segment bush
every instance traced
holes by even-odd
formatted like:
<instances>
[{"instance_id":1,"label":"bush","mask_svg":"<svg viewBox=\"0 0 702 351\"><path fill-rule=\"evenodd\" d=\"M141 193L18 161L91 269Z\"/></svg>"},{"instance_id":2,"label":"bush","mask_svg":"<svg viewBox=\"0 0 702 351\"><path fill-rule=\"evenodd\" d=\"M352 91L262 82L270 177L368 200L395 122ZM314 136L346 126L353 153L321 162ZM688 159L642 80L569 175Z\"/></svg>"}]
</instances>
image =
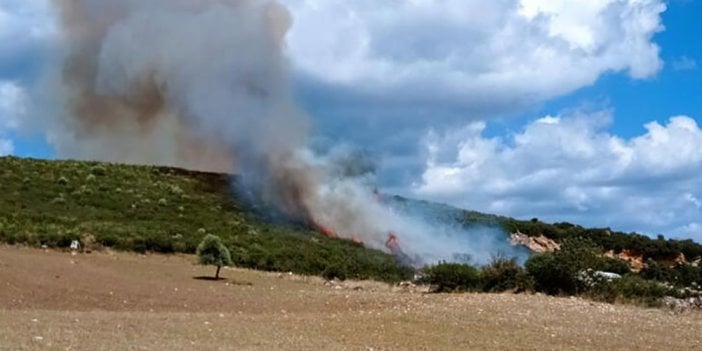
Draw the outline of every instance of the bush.
<instances>
[{"instance_id":1,"label":"bush","mask_svg":"<svg viewBox=\"0 0 702 351\"><path fill-rule=\"evenodd\" d=\"M528 259L525 265L527 272L534 278L536 290L552 295L561 294L572 295L582 291L585 289L577 278L578 273L587 269L598 269L601 261L597 250L591 241L579 238L565 240L560 251L535 255Z\"/></svg>"},{"instance_id":2,"label":"bush","mask_svg":"<svg viewBox=\"0 0 702 351\"><path fill-rule=\"evenodd\" d=\"M508 259L500 257L495 257L491 263L481 268L480 275L483 291L488 292L502 292L506 291L521 292L529 291L533 290L534 281L532 277L528 275L524 268L517 263L516 258Z\"/></svg>"},{"instance_id":3,"label":"bush","mask_svg":"<svg viewBox=\"0 0 702 351\"><path fill-rule=\"evenodd\" d=\"M662 298L668 296L676 296L677 292L673 289L659 282L644 279L636 275L630 274L618 279L614 279L608 281L604 280L593 285L586 295L591 298L597 300L610 303L619 302L624 302L642 304L651 307L659 306Z\"/></svg>"},{"instance_id":4,"label":"bush","mask_svg":"<svg viewBox=\"0 0 702 351\"><path fill-rule=\"evenodd\" d=\"M330 280L337 279L342 281L347 279L346 269L340 265L336 264L331 264L323 271L322 275L325 279Z\"/></svg>"},{"instance_id":5,"label":"bush","mask_svg":"<svg viewBox=\"0 0 702 351\"><path fill-rule=\"evenodd\" d=\"M652 259L648 259L646 263L646 268L640 272L641 277L646 278L644 279L654 280L662 282L673 282L676 277L676 273L673 269L669 268L663 264L657 262Z\"/></svg>"},{"instance_id":6,"label":"bush","mask_svg":"<svg viewBox=\"0 0 702 351\"><path fill-rule=\"evenodd\" d=\"M107 173L107 171L105 167L101 165L95 165L97 166L93 166L90 171L90 174L96 176L105 176Z\"/></svg>"},{"instance_id":7,"label":"bush","mask_svg":"<svg viewBox=\"0 0 702 351\"><path fill-rule=\"evenodd\" d=\"M443 262L437 265L425 268L420 283L430 284L432 292L457 292L476 291L480 290L480 274L478 270L470 265L465 264L449 263Z\"/></svg>"},{"instance_id":8,"label":"bush","mask_svg":"<svg viewBox=\"0 0 702 351\"><path fill-rule=\"evenodd\" d=\"M619 259L604 257L606 258L601 258L600 262L597 267L597 270L601 271L614 273L618 274L623 275L630 273L631 271L629 264L626 261Z\"/></svg>"}]
</instances>

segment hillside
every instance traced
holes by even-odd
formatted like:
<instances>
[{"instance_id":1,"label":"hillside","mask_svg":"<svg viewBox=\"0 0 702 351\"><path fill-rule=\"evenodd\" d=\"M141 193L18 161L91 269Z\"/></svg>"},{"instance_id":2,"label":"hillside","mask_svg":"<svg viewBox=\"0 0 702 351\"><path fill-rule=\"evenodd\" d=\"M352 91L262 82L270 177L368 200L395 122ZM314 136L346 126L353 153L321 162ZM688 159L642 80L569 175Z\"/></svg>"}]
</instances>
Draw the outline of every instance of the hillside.
<instances>
[{"instance_id":1,"label":"hillside","mask_svg":"<svg viewBox=\"0 0 702 351\"><path fill-rule=\"evenodd\" d=\"M0 160L0 241L58 248L67 248L72 240L80 240L87 248L104 247L137 252L192 253L203 236L210 233L220 236L233 251L233 259L238 266L271 271L289 271L306 274L399 281L410 278L414 270L403 266L391 255L349 241L328 239L305 223L279 219L265 204L246 200L252 198L235 190L236 179L228 175L188 171L165 167L135 166L73 161L50 161L5 157ZM676 263L695 262L702 254L702 246L690 240L667 240L660 235L656 240L640 234L615 232L608 228L590 229L568 223L547 224L534 219L528 221L458 209L450 206L383 194L383 200L399 211L429 218L433 221L468 228L482 226L501 228L503 233L522 233L528 236L547 238L557 243L572 237L585 237L613 256L625 253L645 262L645 268L654 267L653 278L676 280L681 273L675 271ZM685 283L698 280L697 276L685 279Z\"/></svg>"},{"instance_id":2,"label":"hillside","mask_svg":"<svg viewBox=\"0 0 702 351\"><path fill-rule=\"evenodd\" d=\"M265 270L365 279L369 278L387 281L407 280L412 276L413 270L398 264L392 255L368 249L349 241L333 240L303 225L287 223L283 225L275 224L257 214L265 212L247 204L231 185L232 179L227 175L187 171L164 167L134 166L72 161L50 161L4 157L0 161L0 241L12 244L18 243L55 248L67 248L73 240L79 240L86 249L105 247L126 251L170 253L194 253L198 243L208 233L219 235L232 251L232 258L237 266Z\"/></svg>"}]
</instances>

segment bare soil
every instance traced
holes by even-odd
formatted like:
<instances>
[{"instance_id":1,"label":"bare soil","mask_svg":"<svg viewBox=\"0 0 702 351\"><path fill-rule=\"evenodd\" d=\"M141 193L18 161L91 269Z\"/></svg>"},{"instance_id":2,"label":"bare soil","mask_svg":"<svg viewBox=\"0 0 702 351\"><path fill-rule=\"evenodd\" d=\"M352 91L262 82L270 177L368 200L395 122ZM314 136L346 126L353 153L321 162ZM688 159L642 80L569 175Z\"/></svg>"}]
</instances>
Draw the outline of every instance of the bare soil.
<instances>
[{"instance_id":1,"label":"bare soil","mask_svg":"<svg viewBox=\"0 0 702 351\"><path fill-rule=\"evenodd\" d=\"M215 268L192 265L195 258L188 256L142 255L108 252L72 255L62 252L0 246L0 350L375 350L702 350L702 313L676 315L667 310L603 304L570 298L558 298L536 295L490 294L429 294L373 282L346 282L342 284L328 284L318 278L235 269L223 269L224 280L215 281L202 278L212 276Z\"/></svg>"}]
</instances>

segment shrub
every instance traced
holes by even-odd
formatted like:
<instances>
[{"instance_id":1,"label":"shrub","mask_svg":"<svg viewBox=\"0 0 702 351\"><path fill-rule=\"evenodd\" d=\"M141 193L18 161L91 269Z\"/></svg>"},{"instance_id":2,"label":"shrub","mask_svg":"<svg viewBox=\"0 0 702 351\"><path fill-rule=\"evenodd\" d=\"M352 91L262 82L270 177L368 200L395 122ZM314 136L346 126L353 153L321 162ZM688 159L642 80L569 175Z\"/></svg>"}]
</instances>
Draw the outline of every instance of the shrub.
<instances>
[{"instance_id":1,"label":"shrub","mask_svg":"<svg viewBox=\"0 0 702 351\"><path fill-rule=\"evenodd\" d=\"M347 276L346 269L342 265L336 264L331 264L326 267L322 274L323 277L328 280L336 279L341 280L346 280Z\"/></svg>"},{"instance_id":2,"label":"shrub","mask_svg":"<svg viewBox=\"0 0 702 351\"><path fill-rule=\"evenodd\" d=\"M662 282L673 282L676 276L676 272L672 269L652 259L648 259L646 263L646 268L641 271L640 274L643 278L651 280L656 280Z\"/></svg>"},{"instance_id":3,"label":"shrub","mask_svg":"<svg viewBox=\"0 0 702 351\"><path fill-rule=\"evenodd\" d=\"M677 292L673 289L659 282L644 279L639 276L633 274L629 274L619 279L608 280L603 280L593 285L586 295L593 299L610 303L619 302L625 302L641 304L652 307L660 305L661 299L667 296L676 296Z\"/></svg>"},{"instance_id":4,"label":"shrub","mask_svg":"<svg viewBox=\"0 0 702 351\"><path fill-rule=\"evenodd\" d=\"M502 292L506 291L521 292L533 290L534 281L532 277L528 275L524 268L517 263L516 258L509 259L501 257L495 257L491 263L481 268L480 275L483 291L488 292Z\"/></svg>"},{"instance_id":5,"label":"shrub","mask_svg":"<svg viewBox=\"0 0 702 351\"><path fill-rule=\"evenodd\" d=\"M197 251L198 263L204 265L213 265L217 267L215 279L219 279L220 270L222 266L228 266L232 264L230 252L224 245L219 237L214 235L208 234L197 247Z\"/></svg>"},{"instance_id":6,"label":"shrub","mask_svg":"<svg viewBox=\"0 0 702 351\"><path fill-rule=\"evenodd\" d=\"M97 166L93 166L90 171L91 175L98 176L103 176L107 174L107 171L105 167L101 165L95 165Z\"/></svg>"},{"instance_id":7,"label":"shrub","mask_svg":"<svg viewBox=\"0 0 702 351\"><path fill-rule=\"evenodd\" d=\"M631 272L630 266L626 261L619 259L605 257L601 258L600 262L597 267L597 270L614 273L622 275L626 274Z\"/></svg>"},{"instance_id":8,"label":"shrub","mask_svg":"<svg viewBox=\"0 0 702 351\"><path fill-rule=\"evenodd\" d=\"M480 287L480 273L475 267L465 264L449 263L443 262L434 266L426 267L423 271L423 277L419 280L423 283L430 284L432 292L454 292L477 291Z\"/></svg>"},{"instance_id":9,"label":"shrub","mask_svg":"<svg viewBox=\"0 0 702 351\"><path fill-rule=\"evenodd\" d=\"M559 294L573 295L585 289L580 283L577 278L578 273L587 269L597 269L601 261L597 250L591 241L579 238L564 240L561 250L532 256L525 264L527 272L534 278L536 290L552 295Z\"/></svg>"}]
</instances>

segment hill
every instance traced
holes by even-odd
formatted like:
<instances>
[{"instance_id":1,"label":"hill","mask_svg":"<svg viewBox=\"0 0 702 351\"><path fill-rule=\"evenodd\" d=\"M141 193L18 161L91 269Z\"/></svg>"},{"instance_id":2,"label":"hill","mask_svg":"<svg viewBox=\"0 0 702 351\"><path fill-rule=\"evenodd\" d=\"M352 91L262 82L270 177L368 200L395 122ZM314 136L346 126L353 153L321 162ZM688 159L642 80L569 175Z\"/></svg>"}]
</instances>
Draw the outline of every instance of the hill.
<instances>
[{"instance_id":1,"label":"hill","mask_svg":"<svg viewBox=\"0 0 702 351\"><path fill-rule=\"evenodd\" d=\"M542 237L552 240L556 243L561 243L565 239L578 237L590 239L596 245L606 251L610 251L614 254L619 254L625 251L631 255L640 257L644 261L652 260L663 263L671 263L676 261L693 262L699 260L702 256L702 246L690 239L685 240L667 239L662 235L658 235L655 239L641 233L627 233L614 230L610 228L588 228L575 224L565 222L553 223L546 223L534 218L527 220L521 220L504 216L482 213L475 211L459 209L448 205L410 199L398 196L391 196L388 201L392 201L394 207L412 214L419 214L443 222L449 222L469 228L477 226L500 227L504 233L520 233L530 237Z\"/></svg>"},{"instance_id":2,"label":"hill","mask_svg":"<svg viewBox=\"0 0 702 351\"><path fill-rule=\"evenodd\" d=\"M236 177L220 174L189 171L167 167L137 166L75 161L51 161L5 157L0 160L0 242L57 248L67 248L72 240L78 240L88 249L107 247L125 251L171 253L193 253L200 240L208 233L219 235L232 250L232 258L237 266L270 271L281 271L332 277L397 281L410 279L415 271L403 265L391 255L350 241L329 239L304 222L282 219L271 208L236 189ZM689 264L702 257L702 246L690 240L671 240L659 235L655 240L642 234L617 232L607 228L588 228L568 223L543 223L537 219L523 220L459 209L446 205L382 194L383 199L396 210L469 229L475 227L489 227L502 228L496 235L519 233L528 236L545 238L559 244L569 238L586 238L612 257L633 256L644 262L644 276L666 281L680 281L682 286L700 280L698 269L688 272Z\"/></svg>"},{"instance_id":3,"label":"hill","mask_svg":"<svg viewBox=\"0 0 702 351\"><path fill-rule=\"evenodd\" d=\"M51 161L5 157L0 160L0 241L11 244L17 243L54 248L67 248L73 240L79 240L87 250L104 247L127 251L170 253L194 253L198 243L208 233L219 235L232 250L232 258L237 266L270 271L281 271L332 277L397 281L410 279L414 271L398 263L393 256L376 250L371 250L349 241L330 239L305 225L293 223L277 224L259 214L266 213L256 205L250 205L231 185L235 179L227 175L189 171L165 167L135 166L73 161Z\"/></svg>"}]
</instances>

